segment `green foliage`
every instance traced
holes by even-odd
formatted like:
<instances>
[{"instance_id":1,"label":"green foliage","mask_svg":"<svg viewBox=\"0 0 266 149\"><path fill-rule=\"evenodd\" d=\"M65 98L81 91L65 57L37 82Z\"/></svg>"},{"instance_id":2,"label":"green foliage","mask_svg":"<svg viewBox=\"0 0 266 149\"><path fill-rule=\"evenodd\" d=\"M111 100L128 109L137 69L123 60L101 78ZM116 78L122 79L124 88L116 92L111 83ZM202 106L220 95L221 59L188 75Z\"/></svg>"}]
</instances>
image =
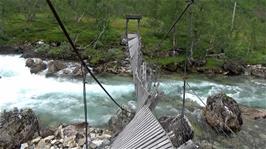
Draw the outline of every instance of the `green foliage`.
<instances>
[{"instance_id":1,"label":"green foliage","mask_svg":"<svg viewBox=\"0 0 266 149\"><path fill-rule=\"evenodd\" d=\"M42 55L43 55L54 58L61 59L73 59L74 56L68 44L69 43L63 42L62 42L60 46L56 47L51 46L47 44L42 44L37 47L36 47L34 51Z\"/></svg>"},{"instance_id":2,"label":"green foliage","mask_svg":"<svg viewBox=\"0 0 266 149\"><path fill-rule=\"evenodd\" d=\"M210 58L206 60L208 61L207 62L206 67L209 68L217 68L222 67L223 63L223 61L218 59Z\"/></svg>"},{"instance_id":3,"label":"green foliage","mask_svg":"<svg viewBox=\"0 0 266 149\"><path fill-rule=\"evenodd\" d=\"M115 49L117 48L106 50L102 50L98 49L88 48L87 50L86 48L84 55L88 55L88 58L91 65L95 65L108 62L111 61L117 60L118 61L124 58L124 54L122 50L123 49Z\"/></svg>"},{"instance_id":4,"label":"green foliage","mask_svg":"<svg viewBox=\"0 0 266 149\"><path fill-rule=\"evenodd\" d=\"M41 45L35 48L34 51L37 53L41 54L45 54L49 51L50 47L48 44L41 44Z\"/></svg>"},{"instance_id":5,"label":"green foliage","mask_svg":"<svg viewBox=\"0 0 266 149\"><path fill-rule=\"evenodd\" d=\"M173 57L167 58L160 56L156 57L152 57L155 51L166 52L172 49L172 34L169 35L159 49L157 46L173 22L185 7L186 1L162 0L54 0L53 2L57 10L73 39L77 36L77 45L88 47L84 53L86 57L90 57L93 63L105 62L113 58L120 58L123 52L108 54L107 49L120 49L116 51L121 51L120 41L125 32L125 21L124 16L127 14L140 14L144 16L141 22L141 31L143 46L143 50L148 60L156 61L160 64L165 64L177 62L185 56L181 54L178 58ZM219 53L223 51L227 59L240 59L249 63L265 63L266 37L266 2L262 0L253 1L241 0L196 0L191 9L192 13L191 18L188 12L176 26L176 39L178 48L190 49L191 41L194 41L193 57L202 59L208 54ZM0 44L20 44L26 42L34 42L38 40L43 40L48 42L55 41L62 42L66 40L58 26L45 1L37 0L23 0L23 2L18 0L0 0ZM71 53L66 53L65 48L59 47L40 47L36 50L50 55L64 57L71 55ZM220 65L219 61L211 59L207 62L208 67L215 67ZM237 2L235 21L232 28L232 14L235 1ZM129 24L129 32L136 32L136 22L132 21ZM192 32L190 32L190 19L192 19ZM95 47L91 46L99 36Z\"/></svg>"}]
</instances>

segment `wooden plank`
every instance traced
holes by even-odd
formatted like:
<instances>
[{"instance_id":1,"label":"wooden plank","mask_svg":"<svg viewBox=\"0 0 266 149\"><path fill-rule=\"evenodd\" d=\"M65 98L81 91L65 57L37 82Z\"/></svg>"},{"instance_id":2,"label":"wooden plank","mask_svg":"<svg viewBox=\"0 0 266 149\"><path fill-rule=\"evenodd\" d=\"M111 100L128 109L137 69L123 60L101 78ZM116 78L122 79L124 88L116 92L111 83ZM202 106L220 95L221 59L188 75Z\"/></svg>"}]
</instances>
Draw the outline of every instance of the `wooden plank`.
<instances>
[{"instance_id":1,"label":"wooden plank","mask_svg":"<svg viewBox=\"0 0 266 149\"><path fill-rule=\"evenodd\" d=\"M159 149L174 148L169 137L168 138L167 134L160 124L156 118L152 113L149 108L145 105L137 112L135 116L132 120L118 136L110 147L113 149Z\"/></svg>"}]
</instances>

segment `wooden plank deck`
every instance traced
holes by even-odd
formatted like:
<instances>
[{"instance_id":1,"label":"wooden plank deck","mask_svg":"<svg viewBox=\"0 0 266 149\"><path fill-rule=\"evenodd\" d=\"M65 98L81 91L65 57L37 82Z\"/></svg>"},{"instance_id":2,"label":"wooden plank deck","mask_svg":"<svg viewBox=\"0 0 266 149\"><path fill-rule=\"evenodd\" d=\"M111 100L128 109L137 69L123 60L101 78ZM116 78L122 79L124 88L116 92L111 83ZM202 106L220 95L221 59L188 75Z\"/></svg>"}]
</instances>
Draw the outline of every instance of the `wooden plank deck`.
<instances>
[{"instance_id":1,"label":"wooden plank deck","mask_svg":"<svg viewBox=\"0 0 266 149\"><path fill-rule=\"evenodd\" d=\"M133 78L135 85L135 89L136 91L138 108L135 117L131 121L118 136L115 140L111 146L111 149L170 149L174 148L171 141L169 137L149 108L149 105L145 104L150 94L147 89L149 81L147 77L145 65L143 62L141 51L140 52L141 47L140 36L137 34L128 34L127 39L128 37L128 45L130 56L130 60L133 74Z\"/></svg>"},{"instance_id":2,"label":"wooden plank deck","mask_svg":"<svg viewBox=\"0 0 266 149\"><path fill-rule=\"evenodd\" d=\"M113 143L111 147L111 149L170 149L174 148L167 134L158 121L147 106L143 106L137 113L133 119L124 129L118 136Z\"/></svg>"}]
</instances>

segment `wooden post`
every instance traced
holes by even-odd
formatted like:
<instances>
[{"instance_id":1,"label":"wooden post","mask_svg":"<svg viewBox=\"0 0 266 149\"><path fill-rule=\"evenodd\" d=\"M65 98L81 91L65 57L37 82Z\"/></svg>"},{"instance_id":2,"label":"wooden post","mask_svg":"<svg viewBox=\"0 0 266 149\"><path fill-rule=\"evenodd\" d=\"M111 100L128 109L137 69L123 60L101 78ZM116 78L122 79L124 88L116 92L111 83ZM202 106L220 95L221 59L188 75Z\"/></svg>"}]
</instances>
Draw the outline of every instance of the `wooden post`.
<instances>
[{"instance_id":1,"label":"wooden post","mask_svg":"<svg viewBox=\"0 0 266 149\"><path fill-rule=\"evenodd\" d=\"M125 36L127 43L128 41L128 24L129 20L127 18L126 20L126 29Z\"/></svg>"},{"instance_id":2,"label":"wooden post","mask_svg":"<svg viewBox=\"0 0 266 149\"><path fill-rule=\"evenodd\" d=\"M138 21L137 24L138 22L137 29L137 34L140 35L140 21L142 18L142 16L138 15L126 15L126 38L128 34L128 24L130 20L137 20Z\"/></svg>"}]
</instances>

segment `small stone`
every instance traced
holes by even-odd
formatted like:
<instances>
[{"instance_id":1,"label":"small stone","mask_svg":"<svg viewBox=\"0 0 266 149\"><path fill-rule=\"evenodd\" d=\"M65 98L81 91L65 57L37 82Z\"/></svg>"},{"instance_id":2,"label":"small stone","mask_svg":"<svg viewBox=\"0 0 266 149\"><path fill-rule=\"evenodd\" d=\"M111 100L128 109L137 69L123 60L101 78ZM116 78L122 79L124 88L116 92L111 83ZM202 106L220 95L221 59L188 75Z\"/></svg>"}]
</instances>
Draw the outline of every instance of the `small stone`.
<instances>
[{"instance_id":1,"label":"small stone","mask_svg":"<svg viewBox=\"0 0 266 149\"><path fill-rule=\"evenodd\" d=\"M55 132L54 135L56 137L61 137L62 138L61 132L62 128L62 126L61 124Z\"/></svg>"},{"instance_id":2,"label":"small stone","mask_svg":"<svg viewBox=\"0 0 266 149\"><path fill-rule=\"evenodd\" d=\"M266 140L266 135L264 134L259 134L259 135L262 139Z\"/></svg>"},{"instance_id":3,"label":"small stone","mask_svg":"<svg viewBox=\"0 0 266 149\"><path fill-rule=\"evenodd\" d=\"M89 147L92 149L96 149L97 147L97 145L92 142L92 143L89 144ZM85 146L85 145L84 144L84 146Z\"/></svg>"},{"instance_id":4,"label":"small stone","mask_svg":"<svg viewBox=\"0 0 266 149\"><path fill-rule=\"evenodd\" d=\"M41 137L38 137L34 139L30 142L33 144L37 144L41 139Z\"/></svg>"},{"instance_id":5,"label":"small stone","mask_svg":"<svg viewBox=\"0 0 266 149\"><path fill-rule=\"evenodd\" d=\"M84 138L82 138L78 140L78 145L81 146L85 144L86 139Z\"/></svg>"},{"instance_id":6,"label":"small stone","mask_svg":"<svg viewBox=\"0 0 266 149\"><path fill-rule=\"evenodd\" d=\"M97 140L93 140L92 143L97 145L97 147L101 146L103 144L103 140L95 139Z\"/></svg>"},{"instance_id":7,"label":"small stone","mask_svg":"<svg viewBox=\"0 0 266 149\"><path fill-rule=\"evenodd\" d=\"M109 134L103 134L98 138L103 139L110 139L112 136Z\"/></svg>"},{"instance_id":8,"label":"small stone","mask_svg":"<svg viewBox=\"0 0 266 149\"><path fill-rule=\"evenodd\" d=\"M104 138L102 145L105 146L110 145L111 142L109 141L111 140L105 139Z\"/></svg>"},{"instance_id":9,"label":"small stone","mask_svg":"<svg viewBox=\"0 0 266 149\"><path fill-rule=\"evenodd\" d=\"M59 142L62 143L65 141L62 139L60 139Z\"/></svg>"},{"instance_id":10,"label":"small stone","mask_svg":"<svg viewBox=\"0 0 266 149\"><path fill-rule=\"evenodd\" d=\"M75 136L71 136L73 137L69 137L65 138L63 145L68 147L72 148L77 146L75 139Z\"/></svg>"},{"instance_id":11,"label":"small stone","mask_svg":"<svg viewBox=\"0 0 266 149\"><path fill-rule=\"evenodd\" d=\"M28 143L25 143L21 144L21 145L20 149L28 149L29 145L28 147Z\"/></svg>"},{"instance_id":12,"label":"small stone","mask_svg":"<svg viewBox=\"0 0 266 149\"><path fill-rule=\"evenodd\" d=\"M72 149L80 149L80 147L75 147L73 148L69 148Z\"/></svg>"},{"instance_id":13,"label":"small stone","mask_svg":"<svg viewBox=\"0 0 266 149\"><path fill-rule=\"evenodd\" d=\"M44 139L40 140L36 147L36 149L50 149L50 147L51 145L47 143L46 143Z\"/></svg>"},{"instance_id":14,"label":"small stone","mask_svg":"<svg viewBox=\"0 0 266 149\"><path fill-rule=\"evenodd\" d=\"M56 145L62 143L58 140L52 140L51 143L52 145Z\"/></svg>"},{"instance_id":15,"label":"small stone","mask_svg":"<svg viewBox=\"0 0 266 149\"><path fill-rule=\"evenodd\" d=\"M44 139L45 142L47 143L52 141L55 137L56 136L52 135L50 136L49 136L45 138Z\"/></svg>"},{"instance_id":16,"label":"small stone","mask_svg":"<svg viewBox=\"0 0 266 149\"><path fill-rule=\"evenodd\" d=\"M95 129L93 128L89 128L89 132L92 132L90 133L95 132Z\"/></svg>"},{"instance_id":17,"label":"small stone","mask_svg":"<svg viewBox=\"0 0 266 149\"><path fill-rule=\"evenodd\" d=\"M96 134L94 133L90 133L91 139L92 139L96 138Z\"/></svg>"}]
</instances>

